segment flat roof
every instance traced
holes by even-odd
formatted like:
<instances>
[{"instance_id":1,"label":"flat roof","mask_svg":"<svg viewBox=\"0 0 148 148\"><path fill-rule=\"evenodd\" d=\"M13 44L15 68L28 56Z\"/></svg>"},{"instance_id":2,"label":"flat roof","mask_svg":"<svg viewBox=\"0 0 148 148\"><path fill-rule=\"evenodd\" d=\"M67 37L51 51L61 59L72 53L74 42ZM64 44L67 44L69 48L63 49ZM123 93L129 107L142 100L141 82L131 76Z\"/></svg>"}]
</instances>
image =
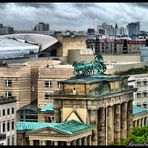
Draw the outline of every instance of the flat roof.
<instances>
[{"instance_id":1,"label":"flat roof","mask_svg":"<svg viewBox=\"0 0 148 148\"><path fill-rule=\"evenodd\" d=\"M141 114L144 113L148 113L148 109L142 107L136 106L138 105L133 105L133 115Z\"/></svg>"},{"instance_id":2,"label":"flat roof","mask_svg":"<svg viewBox=\"0 0 148 148\"><path fill-rule=\"evenodd\" d=\"M14 50L19 49L17 50L31 49L39 49L39 46L37 45L35 45L27 43L12 39L0 39L0 52L2 50L6 50L4 51L9 50Z\"/></svg>"},{"instance_id":3,"label":"flat roof","mask_svg":"<svg viewBox=\"0 0 148 148\"><path fill-rule=\"evenodd\" d=\"M19 33L21 34L16 34L2 35L0 36L0 40L3 39L14 38L18 40L22 40L33 44L37 44L41 45L40 47L40 51L43 51L53 45L59 41L55 38L51 36L47 35L40 34L26 33Z\"/></svg>"},{"instance_id":4,"label":"flat roof","mask_svg":"<svg viewBox=\"0 0 148 148\"><path fill-rule=\"evenodd\" d=\"M89 83L87 84L92 83L98 81L107 80L105 81L110 81L122 78L126 78L130 77L126 75L119 76L121 75L106 74L98 74L94 75L86 77L79 78L73 77L70 79L62 81L59 82L64 83L75 83L73 84L80 83Z\"/></svg>"}]
</instances>

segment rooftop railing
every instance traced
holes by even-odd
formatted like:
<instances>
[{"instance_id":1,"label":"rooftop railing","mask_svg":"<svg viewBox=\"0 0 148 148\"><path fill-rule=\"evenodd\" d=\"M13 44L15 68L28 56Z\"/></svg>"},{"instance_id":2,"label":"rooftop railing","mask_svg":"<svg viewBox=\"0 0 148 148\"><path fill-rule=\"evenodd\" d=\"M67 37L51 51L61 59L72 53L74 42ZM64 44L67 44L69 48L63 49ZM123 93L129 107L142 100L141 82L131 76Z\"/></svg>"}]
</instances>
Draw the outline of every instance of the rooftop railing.
<instances>
[{"instance_id":1,"label":"rooftop railing","mask_svg":"<svg viewBox=\"0 0 148 148\"><path fill-rule=\"evenodd\" d=\"M17 101L16 100L16 96L7 97L5 96L0 96L0 104L8 103L13 102Z\"/></svg>"}]
</instances>

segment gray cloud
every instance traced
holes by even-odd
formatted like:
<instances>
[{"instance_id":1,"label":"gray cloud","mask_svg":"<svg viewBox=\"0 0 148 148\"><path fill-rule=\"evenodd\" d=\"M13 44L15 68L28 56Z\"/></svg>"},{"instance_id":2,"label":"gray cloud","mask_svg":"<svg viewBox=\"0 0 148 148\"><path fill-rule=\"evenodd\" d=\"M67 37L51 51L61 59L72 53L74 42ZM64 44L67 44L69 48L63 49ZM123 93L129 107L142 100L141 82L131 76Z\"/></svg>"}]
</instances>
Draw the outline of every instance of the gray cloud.
<instances>
[{"instance_id":1,"label":"gray cloud","mask_svg":"<svg viewBox=\"0 0 148 148\"><path fill-rule=\"evenodd\" d=\"M55 9L54 4L50 3L15 3L16 6L21 7L32 7L37 9L44 8L54 9L54 7Z\"/></svg>"},{"instance_id":2,"label":"gray cloud","mask_svg":"<svg viewBox=\"0 0 148 148\"><path fill-rule=\"evenodd\" d=\"M1 3L0 6L0 18L1 22L0 23L2 23L7 26L11 26L18 30L23 29L30 29L34 28L35 25L41 21L46 22L44 23L49 23L51 29L63 30L68 29L81 30L85 30L89 27L97 26L97 24L101 24L104 22L114 26L117 21L119 27L120 26L126 27L128 23L140 21L141 23L141 28L146 30L147 29L148 17L143 17L148 15L148 12L146 8L147 8L148 4L143 3L137 4L139 3Z\"/></svg>"}]
</instances>

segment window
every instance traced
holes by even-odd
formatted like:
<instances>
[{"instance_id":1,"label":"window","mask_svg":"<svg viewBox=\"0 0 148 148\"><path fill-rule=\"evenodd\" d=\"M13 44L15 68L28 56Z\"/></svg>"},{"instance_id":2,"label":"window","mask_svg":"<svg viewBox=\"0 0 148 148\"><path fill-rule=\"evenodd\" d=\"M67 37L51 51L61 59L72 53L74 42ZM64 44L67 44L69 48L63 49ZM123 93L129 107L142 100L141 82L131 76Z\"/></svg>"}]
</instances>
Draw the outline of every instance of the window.
<instances>
[{"instance_id":1,"label":"window","mask_svg":"<svg viewBox=\"0 0 148 148\"><path fill-rule=\"evenodd\" d=\"M50 81L45 81L45 87L52 87L52 82Z\"/></svg>"},{"instance_id":2,"label":"window","mask_svg":"<svg viewBox=\"0 0 148 148\"><path fill-rule=\"evenodd\" d=\"M137 98L141 98L141 93L139 92L137 92Z\"/></svg>"},{"instance_id":3,"label":"window","mask_svg":"<svg viewBox=\"0 0 148 148\"><path fill-rule=\"evenodd\" d=\"M3 116L5 116L5 109L3 109Z\"/></svg>"},{"instance_id":4,"label":"window","mask_svg":"<svg viewBox=\"0 0 148 148\"><path fill-rule=\"evenodd\" d=\"M12 137L12 144L13 146L15 142L13 141L15 140L13 135Z\"/></svg>"},{"instance_id":5,"label":"window","mask_svg":"<svg viewBox=\"0 0 148 148\"><path fill-rule=\"evenodd\" d=\"M12 130L14 130L14 122L13 120L11 126L12 124Z\"/></svg>"},{"instance_id":6,"label":"window","mask_svg":"<svg viewBox=\"0 0 148 148\"><path fill-rule=\"evenodd\" d=\"M10 87L12 86L12 80L5 80L5 86Z\"/></svg>"},{"instance_id":7,"label":"window","mask_svg":"<svg viewBox=\"0 0 148 148\"><path fill-rule=\"evenodd\" d=\"M10 145L10 137L7 137L7 145Z\"/></svg>"},{"instance_id":8,"label":"window","mask_svg":"<svg viewBox=\"0 0 148 148\"><path fill-rule=\"evenodd\" d=\"M147 92L146 89L143 93L143 97L147 97Z\"/></svg>"},{"instance_id":9,"label":"window","mask_svg":"<svg viewBox=\"0 0 148 148\"><path fill-rule=\"evenodd\" d=\"M3 122L3 132L5 132L5 122Z\"/></svg>"},{"instance_id":10,"label":"window","mask_svg":"<svg viewBox=\"0 0 148 148\"><path fill-rule=\"evenodd\" d=\"M7 125L7 131L10 131L10 122L8 120Z\"/></svg>"},{"instance_id":11,"label":"window","mask_svg":"<svg viewBox=\"0 0 148 148\"><path fill-rule=\"evenodd\" d=\"M7 97L11 97L12 96L12 92L8 91L9 92L5 92L5 96Z\"/></svg>"},{"instance_id":12,"label":"window","mask_svg":"<svg viewBox=\"0 0 148 148\"><path fill-rule=\"evenodd\" d=\"M57 82L57 87L60 88L60 84L61 83Z\"/></svg>"},{"instance_id":13,"label":"window","mask_svg":"<svg viewBox=\"0 0 148 148\"><path fill-rule=\"evenodd\" d=\"M52 122L51 117L45 117L45 122L51 123Z\"/></svg>"},{"instance_id":14,"label":"window","mask_svg":"<svg viewBox=\"0 0 148 148\"><path fill-rule=\"evenodd\" d=\"M50 92L45 92L45 99L50 99Z\"/></svg>"},{"instance_id":15,"label":"window","mask_svg":"<svg viewBox=\"0 0 148 148\"><path fill-rule=\"evenodd\" d=\"M143 83L144 86L147 86L147 80L144 80Z\"/></svg>"},{"instance_id":16,"label":"window","mask_svg":"<svg viewBox=\"0 0 148 148\"><path fill-rule=\"evenodd\" d=\"M139 79L137 82L137 86L141 86L141 81Z\"/></svg>"},{"instance_id":17,"label":"window","mask_svg":"<svg viewBox=\"0 0 148 148\"><path fill-rule=\"evenodd\" d=\"M10 109L8 107L7 111L7 115L10 115Z\"/></svg>"},{"instance_id":18,"label":"window","mask_svg":"<svg viewBox=\"0 0 148 148\"><path fill-rule=\"evenodd\" d=\"M12 108L12 114L14 114L14 108Z\"/></svg>"}]
</instances>

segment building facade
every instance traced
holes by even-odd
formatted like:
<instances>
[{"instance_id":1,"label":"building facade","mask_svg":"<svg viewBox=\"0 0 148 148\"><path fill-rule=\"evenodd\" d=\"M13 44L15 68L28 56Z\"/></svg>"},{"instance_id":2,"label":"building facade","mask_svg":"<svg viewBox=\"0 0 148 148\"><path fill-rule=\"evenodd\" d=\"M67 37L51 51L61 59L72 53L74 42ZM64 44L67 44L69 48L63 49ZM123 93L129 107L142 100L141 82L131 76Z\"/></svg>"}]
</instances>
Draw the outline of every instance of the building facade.
<instances>
[{"instance_id":1,"label":"building facade","mask_svg":"<svg viewBox=\"0 0 148 148\"><path fill-rule=\"evenodd\" d=\"M39 22L39 24L38 24L34 27L34 31L49 31L49 24L45 24L44 22Z\"/></svg>"},{"instance_id":2,"label":"building facade","mask_svg":"<svg viewBox=\"0 0 148 148\"><path fill-rule=\"evenodd\" d=\"M140 30L140 22L135 22L137 23L131 22L133 23L129 23L127 26L128 30L128 33L129 37L134 38L132 39L139 38Z\"/></svg>"},{"instance_id":3,"label":"building facade","mask_svg":"<svg viewBox=\"0 0 148 148\"><path fill-rule=\"evenodd\" d=\"M28 146L26 145L35 146L77 146L75 145L80 146L85 145L83 146L92 145L91 140L93 127L91 125L87 125L81 122L75 121L76 120L71 120L61 123L49 123L29 122L17 122L17 145L22 146Z\"/></svg>"},{"instance_id":4,"label":"building facade","mask_svg":"<svg viewBox=\"0 0 148 148\"><path fill-rule=\"evenodd\" d=\"M16 145L17 136L16 133L16 97L10 96L12 97L7 97L1 96L0 99L0 145Z\"/></svg>"},{"instance_id":5,"label":"building facade","mask_svg":"<svg viewBox=\"0 0 148 148\"><path fill-rule=\"evenodd\" d=\"M66 80L61 82L61 93L53 95L54 100L54 104L55 122L59 123L60 122L64 122L74 117L84 123L87 124L93 125L94 127L92 138L92 145L107 145L118 142L127 137L131 130L133 126L132 104L133 98L133 93L136 89L127 86L127 77L121 77L104 74L105 75L96 75L84 78L76 79L72 79Z\"/></svg>"},{"instance_id":6,"label":"building facade","mask_svg":"<svg viewBox=\"0 0 148 148\"><path fill-rule=\"evenodd\" d=\"M140 74L130 75L129 80L128 78L129 82L128 85L130 85L134 87L135 88L137 88L137 92L134 92L134 104L140 106L147 108L148 108L148 73L144 74Z\"/></svg>"},{"instance_id":7,"label":"building facade","mask_svg":"<svg viewBox=\"0 0 148 148\"><path fill-rule=\"evenodd\" d=\"M15 66L13 65L0 66L0 84L1 82L0 89L0 96L10 97L12 96L16 96L17 101L16 105L17 109L18 109L31 102L31 88L30 69L29 67L22 64L23 65L18 65L16 64Z\"/></svg>"},{"instance_id":8,"label":"building facade","mask_svg":"<svg viewBox=\"0 0 148 148\"><path fill-rule=\"evenodd\" d=\"M146 109L142 107L140 107L136 105L134 105L133 108L133 127L141 127L148 126L148 109Z\"/></svg>"},{"instance_id":9,"label":"building facade","mask_svg":"<svg viewBox=\"0 0 148 148\"><path fill-rule=\"evenodd\" d=\"M87 48L92 48L94 49L96 44L98 44L98 50L104 54L105 55L109 54L113 55L128 54L133 54L133 55L135 54L140 55L140 51L143 46L145 46L145 39L141 40L143 39L137 40L139 39L135 40L121 39L108 39L110 38L100 39L96 40L95 38L88 38L86 41Z\"/></svg>"},{"instance_id":10,"label":"building facade","mask_svg":"<svg viewBox=\"0 0 148 148\"><path fill-rule=\"evenodd\" d=\"M53 100L51 96L50 98L50 94L52 94L56 91L59 91L60 87L60 85L59 81L65 80L68 79L74 75L73 73L73 69L72 65L45 65L39 68L39 70L38 83L38 106L39 108L43 108L44 105L48 103L53 103Z\"/></svg>"}]
</instances>

